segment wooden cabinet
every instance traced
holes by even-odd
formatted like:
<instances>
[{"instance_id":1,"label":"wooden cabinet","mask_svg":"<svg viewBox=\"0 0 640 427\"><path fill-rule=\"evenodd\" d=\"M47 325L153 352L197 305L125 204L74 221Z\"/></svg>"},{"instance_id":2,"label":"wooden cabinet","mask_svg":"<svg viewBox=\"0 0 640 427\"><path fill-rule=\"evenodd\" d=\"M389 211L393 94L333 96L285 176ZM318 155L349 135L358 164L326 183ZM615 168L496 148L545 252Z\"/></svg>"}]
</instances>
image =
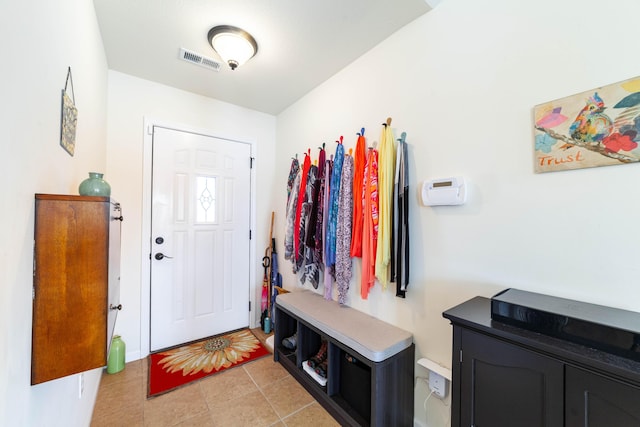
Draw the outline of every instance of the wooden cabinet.
<instances>
[{"instance_id":1,"label":"wooden cabinet","mask_svg":"<svg viewBox=\"0 0 640 427\"><path fill-rule=\"evenodd\" d=\"M32 341L32 385L77 373L105 366L117 313L121 307L119 302L120 230L122 215L120 205L110 198L81 196L35 194L33 310Z\"/></svg>"},{"instance_id":2,"label":"wooden cabinet","mask_svg":"<svg viewBox=\"0 0 640 427\"><path fill-rule=\"evenodd\" d=\"M489 299L477 297L447 311L443 315L453 323L452 404L452 427L487 426L495 427L532 426L554 427L558 426L579 427L640 426L640 361L616 355L609 352L500 322L491 319Z\"/></svg>"},{"instance_id":3,"label":"wooden cabinet","mask_svg":"<svg viewBox=\"0 0 640 427\"><path fill-rule=\"evenodd\" d=\"M415 360L413 338L410 333L358 311L327 300L312 292L305 291L278 295L275 307L275 326L274 359L282 364L342 426L413 426L413 411L414 399L413 388ZM323 340L328 344L327 382L323 387L304 371L303 363L317 353ZM284 347L281 341L297 332L297 346L294 350Z\"/></svg>"}]
</instances>

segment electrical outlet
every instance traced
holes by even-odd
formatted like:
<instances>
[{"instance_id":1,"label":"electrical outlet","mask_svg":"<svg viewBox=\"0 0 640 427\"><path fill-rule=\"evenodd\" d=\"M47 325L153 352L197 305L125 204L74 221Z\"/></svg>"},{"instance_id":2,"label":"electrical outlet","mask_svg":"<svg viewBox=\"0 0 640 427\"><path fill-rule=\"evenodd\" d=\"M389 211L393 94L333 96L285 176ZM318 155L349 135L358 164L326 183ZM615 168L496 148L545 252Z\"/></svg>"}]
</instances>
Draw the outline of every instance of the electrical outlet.
<instances>
[{"instance_id":1,"label":"electrical outlet","mask_svg":"<svg viewBox=\"0 0 640 427\"><path fill-rule=\"evenodd\" d=\"M431 371L429 373L429 387L432 392L437 396L441 398L445 397L447 393L447 379L441 375L435 372Z\"/></svg>"},{"instance_id":2,"label":"electrical outlet","mask_svg":"<svg viewBox=\"0 0 640 427\"><path fill-rule=\"evenodd\" d=\"M78 387L79 385L78 394L78 398L81 399L82 399L83 394L84 390L84 373L80 373L78 377Z\"/></svg>"}]
</instances>

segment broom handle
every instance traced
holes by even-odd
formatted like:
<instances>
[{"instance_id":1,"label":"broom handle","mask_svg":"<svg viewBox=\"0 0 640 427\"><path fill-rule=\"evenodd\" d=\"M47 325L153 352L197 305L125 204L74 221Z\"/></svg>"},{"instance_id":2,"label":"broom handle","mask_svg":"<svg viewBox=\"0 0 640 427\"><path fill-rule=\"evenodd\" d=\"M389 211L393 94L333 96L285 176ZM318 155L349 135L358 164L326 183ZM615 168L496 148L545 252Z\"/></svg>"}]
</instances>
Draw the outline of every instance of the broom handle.
<instances>
[{"instance_id":1,"label":"broom handle","mask_svg":"<svg viewBox=\"0 0 640 427\"><path fill-rule=\"evenodd\" d=\"M271 241L273 233L274 217L275 213L276 212L272 211L271 218L270 228L269 237L269 242Z\"/></svg>"},{"instance_id":2,"label":"broom handle","mask_svg":"<svg viewBox=\"0 0 640 427\"><path fill-rule=\"evenodd\" d=\"M265 256L270 256L270 251L271 245L270 243L272 239L275 212L273 211L272 210L271 218L269 236L269 242L267 247L265 251ZM267 309L267 313L269 313L271 308L270 304L271 300L271 294L272 290L269 282L268 288ZM271 274L271 267L269 263L268 279L269 278L270 280Z\"/></svg>"}]
</instances>

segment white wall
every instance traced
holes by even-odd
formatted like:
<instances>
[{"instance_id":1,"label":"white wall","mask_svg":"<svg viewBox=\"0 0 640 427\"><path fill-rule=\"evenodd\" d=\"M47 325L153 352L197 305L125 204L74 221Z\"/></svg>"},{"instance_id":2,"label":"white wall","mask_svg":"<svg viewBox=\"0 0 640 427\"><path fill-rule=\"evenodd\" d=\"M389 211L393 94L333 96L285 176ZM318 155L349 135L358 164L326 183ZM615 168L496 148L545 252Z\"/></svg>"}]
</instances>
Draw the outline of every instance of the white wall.
<instances>
[{"instance_id":1,"label":"white wall","mask_svg":"<svg viewBox=\"0 0 640 427\"><path fill-rule=\"evenodd\" d=\"M267 244L271 202L274 192L273 188L275 153L275 117L270 115L247 109L113 71L109 71L107 174L105 178L112 185L112 196L118 199L123 207L121 281L121 301L123 308L116 323L115 332L121 335L127 346L127 361L134 360L148 355L148 283L145 288L143 276L148 278L148 261L144 262L143 195L143 123L145 117L167 124L173 124L210 132L217 135L254 143L255 153L256 198L255 239L258 257L250 262L256 279L252 290L256 297L261 283L261 255ZM259 311L254 310L254 321L259 318Z\"/></svg>"},{"instance_id":2,"label":"white wall","mask_svg":"<svg viewBox=\"0 0 640 427\"><path fill-rule=\"evenodd\" d=\"M636 24L640 3L632 0L615 0L604 5L594 0L515 2L511 0L448 0L392 36L279 115L277 124L276 197L274 201L280 234L284 232L285 189L291 156L311 148L315 159L318 145L325 140L333 154L335 139L344 134L346 148L355 147L356 133L364 125L369 143L379 140L381 123L390 115L396 136L407 131L411 188L411 281L406 301L395 297L395 290L382 291L378 283L366 302L359 298L360 261L354 261L356 274L349 292L349 305L413 332L417 357L427 357L446 366L451 367L451 327L440 313L474 296L491 296L500 290L512 287L640 311L640 289L637 285L640 232L634 221L640 214L639 164L534 175L532 109L534 105L640 75L640 58L637 54ZM429 208L418 206L417 187L424 179L464 175L470 186L470 198L465 206ZM436 426L448 424L448 407L433 397L428 401L428 421L422 406L428 390L420 381L416 387L415 410L417 424ZM298 287L288 262L281 262L285 286L294 290ZM417 366L416 376L427 376L427 372Z\"/></svg>"},{"instance_id":3,"label":"white wall","mask_svg":"<svg viewBox=\"0 0 640 427\"><path fill-rule=\"evenodd\" d=\"M5 0L0 3L0 37L3 41L3 55L0 85L3 101L0 105L0 126L2 130L0 166L3 207L0 214L0 360L0 426L84 426L89 424L98 385L100 369L85 374L85 390L82 398L78 399L78 374L34 386L30 386L32 309L34 193L77 194L78 184L88 176L86 172L104 170L106 163L106 124L107 66L92 0L62 0L54 2L43 0ZM75 156L71 157L59 146L61 103L61 91L64 87L68 65L72 68L78 119Z\"/></svg>"}]
</instances>

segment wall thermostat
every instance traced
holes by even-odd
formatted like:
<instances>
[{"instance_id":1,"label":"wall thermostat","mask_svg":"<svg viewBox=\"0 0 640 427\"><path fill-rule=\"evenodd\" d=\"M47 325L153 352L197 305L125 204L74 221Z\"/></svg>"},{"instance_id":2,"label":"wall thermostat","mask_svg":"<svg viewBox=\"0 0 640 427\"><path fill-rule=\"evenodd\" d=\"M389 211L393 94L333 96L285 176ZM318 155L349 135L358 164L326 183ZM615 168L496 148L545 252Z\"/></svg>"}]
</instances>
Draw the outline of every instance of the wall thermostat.
<instances>
[{"instance_id":1,"label":"wall thermostat","mask_svg":"<svg viewBox=\"0 0 640 427\"><path fill-rule=\"evenodd\" d=\"M466 202L467 191L464 178L462 177L453 177L449 178L429 180L423 182L421 194L422 202L425 206L454 205L460 205Z\"/></svg>"}]
</instances>

